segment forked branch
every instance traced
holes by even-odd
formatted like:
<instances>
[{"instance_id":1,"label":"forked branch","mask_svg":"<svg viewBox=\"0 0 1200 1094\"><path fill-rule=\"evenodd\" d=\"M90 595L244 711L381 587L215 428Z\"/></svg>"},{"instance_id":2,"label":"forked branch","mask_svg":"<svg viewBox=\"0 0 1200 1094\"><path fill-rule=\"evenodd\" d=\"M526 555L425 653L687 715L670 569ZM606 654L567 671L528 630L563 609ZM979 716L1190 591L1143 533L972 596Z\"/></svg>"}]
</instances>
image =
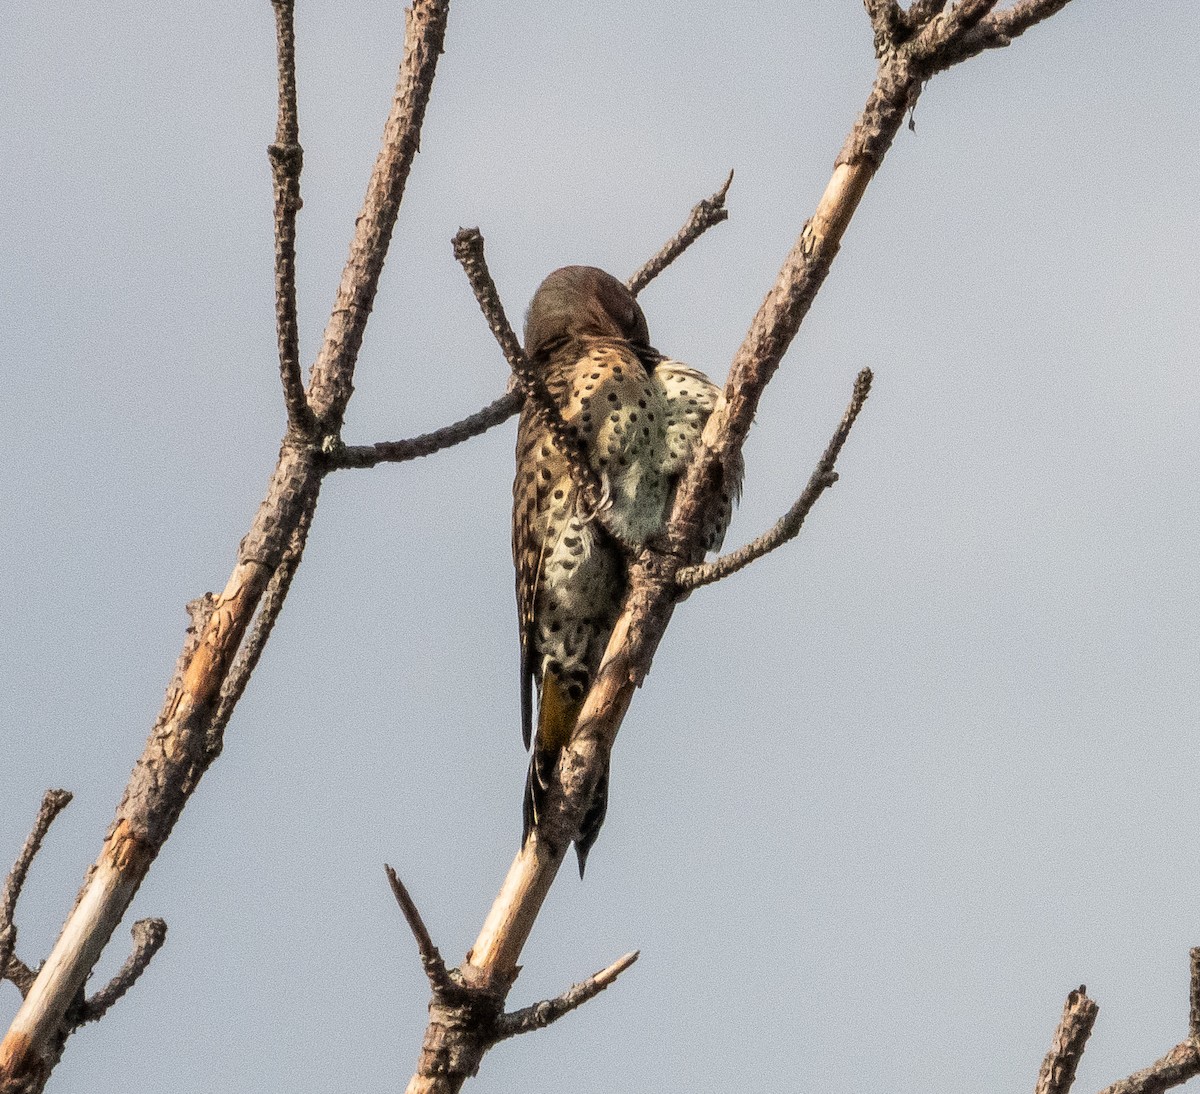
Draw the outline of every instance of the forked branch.
<instances>
[{"instance_id":1,"label":"forked branch","mask_svg":"<svg viewBox=\"0 0 1200 1094\"><path fill-rule=\"evenodd\" d=\"M294 566L284 561L311 514L327 467L315 437L297 435L298 399L289 322L288 223L298 205L298 190L292 189L296 170L294 111L290 57L290 5L276 4L280 22L281 153L272 156L281 165L279 211L283 222L281 326L281 370L291 425L261 506L238 551L236 564L221 595L203 599L161 712L132 775L100 853L55 944L0 1045L0 1091L40 1091L61 1053L70 1010L78 1005L85 982L203 774L219 750L210 735L223 697L225 719L240 688L225 686L263 594L272 586L281 599ZM352 390L354 366L413 159L444 38L450 0L414 0L405 17L404 57L383 141L355 227L350 252L307 395L308 406L325 436L337 438ZM139 954L153 949L151 935ZM262 618L266 628L277 608Z\"/></svg>"},{"instance_id":2,"label":"forked branch","mask_svg":"<svg viewBox=\"0 0 1200 1094\"><path fill-rule=\"evenodd\" d=\"M1200 947L1190 950L1189 977L1189 1025L1187 1037L1153 1064L1105 1088L1100 1094L1158 1094L1186 1082L1200 1073ZM1034 1094L1069 1094L1077 1068L1098 1013L1098 1006L1088 998L1083 986L1069 994L1049 1052L1042 1064Z\"/></svg>"},{"instance_id":3,"label":"forked branch","mask_svg":"<svg viewBox=\"0 0 1200 1094\"><path fill-rule=\"evenodd\" d=\"M524 361L520 346L508 321L484 259L482 238L477 229L462 229L454 239L455 252L467 273L482 311L512 370L511 386L517 386L481 410L451 425L405 440L353 446L336 443L327 446L326 459L329 469L373 467L381 463L400 463L427 456L482 434L519 412L524 396L515 378L517 366L514 361ZM682 228L643 266L626 283L635 296L709 229L729 218L724 203L733 175L732 170L722 187L710 197L701 200L693 209Z\"/></svg>"},{"instance_id":4,"label":"forked branch","mask_svg":"<svg viewBox=\"0 0 1200 1094\"><path fill-rule=\"evenodd\" d=\"M272 171L274 196L276 321L281 377L289 428L305 437L311 432L314 422L302 381L299 351L295 255L296 219L301 206L300 177L303 164L303 151L299 141L294 32L294 0L271 0L276 20L278 88L278 117L275 141L267 148Z\"/></svg>"},{"instance_id":5,"label":"forked branch","mask_svg":"<svg viewBox=\"0 0 1200 1094\"><path fill-rule=\"evenodd\" d=\"M629 591L598 671L548 789L543 817L516 857L461 972L464 981L504 994L518 972L520 955L573 834L577 832L635 689L644 677L681 593L677 579L681 568L701 562L707 515L720 500L724 467L735 465L764 391L824 281L857 205L929 75L955 62L949 51L918 53L907 47L883 52L867 103L836 161L833 175L811 219L806 223L732 362L723 398L710 416L695 456L678 491L662 549L647 548L631 563ZM424 1052L408 1092L457 1092L466 1076L428 1068ZM963 35L947 39L961 51L967 23L978 15L974 31L982 33L987 24L981 9L969 0L957 7ZM937 5L924 5L932 21Z\"/></svg>"},{"instance_id":6,"label":"forked branch","mask_svg":"<svg viewBox=\"0 0 1200 1094\"><path fill-rule=\"evenodd\" d=\"M550 1025L604 990L639 957L635 951L556 997L508 1014L503 1011L504 995L487 985L465 982L458 970L448 970L424 923L417 906L394 870L384 865L392 892L416 941L422 965L431 986L430 1021L422 1049L419 1074L409 1085L409 1091L426 1089L426 1076L436 1076L457 1088L465 1078L476 1073L487 1050L500 1041Z\"/></svg>"}]
</instances>

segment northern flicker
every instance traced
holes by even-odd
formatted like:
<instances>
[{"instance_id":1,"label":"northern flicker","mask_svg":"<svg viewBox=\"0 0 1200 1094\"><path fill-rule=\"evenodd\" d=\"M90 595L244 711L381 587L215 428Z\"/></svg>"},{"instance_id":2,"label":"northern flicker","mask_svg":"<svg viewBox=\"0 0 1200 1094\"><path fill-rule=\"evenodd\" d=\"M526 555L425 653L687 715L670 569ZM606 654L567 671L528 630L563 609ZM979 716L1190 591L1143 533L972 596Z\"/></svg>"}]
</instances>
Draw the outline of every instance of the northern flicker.
<instances>
[{"instance_id":1,"label":"northern flicker","mask_svg":"<svg viewBox=\"0 0 1200 1094\"><path fill-rule=\"evenodd\" d=\"M625 542L639 546L663 529L679 481L720 391L699 372L663 357L651 347L645 316L631 293L617 279L594 267L568 266L551 273L536 291L525 320L525 351L602 483L606 522ZM522 730L526 747L532 747L524 804L524 839L537 824L549 778L562 748L568 743L614 626L626 592L628 563L621 547L584 508L566 459L555 445L529 403L519 420L513 518L513 549L520 634ZM580 875L603 822L607 801L606 771L586 812L576 844ZM706 528L706 549L719 548L741 480L741 466L728 473L723 503ZM538 714L534 733L533 697L536 685Z\"/></svg>"}]
</instances>

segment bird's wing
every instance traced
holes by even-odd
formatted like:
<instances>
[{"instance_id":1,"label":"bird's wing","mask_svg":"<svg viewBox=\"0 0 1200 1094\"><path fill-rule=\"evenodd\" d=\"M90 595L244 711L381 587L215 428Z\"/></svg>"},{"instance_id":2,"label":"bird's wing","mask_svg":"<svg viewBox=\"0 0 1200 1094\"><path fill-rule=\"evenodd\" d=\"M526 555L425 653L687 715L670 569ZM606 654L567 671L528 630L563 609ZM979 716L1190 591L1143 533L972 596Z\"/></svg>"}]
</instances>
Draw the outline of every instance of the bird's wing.
<instances>
[{"instance_id":1,"label":"bird's wing","mask_svg":"<svg viewBox=\"0 0 1200 1094\"><path fill-rule=\"evenodd\" d=\"M675 360L664 359L656 367L654 375L661 387L666 401L668 413L666 425L668 455L664 471L681 477L691 458L706 423L721 396L721 390L701 372ZM740 499L744 469L741 454L726 468L719 505L706 530L706 551L719 550L732 515L733 506Z\"/></svg>"},{"instance_id":2,"label":"bird's wing","mask_svg":"<svg viewBox=\"0 0 1200 1094\"><path fill-rule=\"evenodd\" d=\"M532 735L534 678L535 672L534 630L537 587L545 546L539 510L538 454L539 432L535 416L528 408L522 411L518 429L517 452L517 472L514 482L514 501L512 531L512 543L515 572L520 648L521 723L524 745L529 748Z\"/></svg>"}]
</instances>

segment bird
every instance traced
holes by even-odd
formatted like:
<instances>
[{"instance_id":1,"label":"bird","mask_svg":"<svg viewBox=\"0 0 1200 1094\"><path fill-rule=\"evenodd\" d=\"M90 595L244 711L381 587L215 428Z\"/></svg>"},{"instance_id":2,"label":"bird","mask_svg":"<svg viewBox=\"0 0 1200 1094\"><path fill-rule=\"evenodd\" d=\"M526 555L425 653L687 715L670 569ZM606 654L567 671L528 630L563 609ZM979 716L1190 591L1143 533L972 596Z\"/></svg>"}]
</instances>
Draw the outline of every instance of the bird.
<instances>
[{"instance_id":1,"label":"bird","mask_svg":"<svg viewBox=\"0 0 1200 1094\"><path fill-rule=\"evenodd\" d=\"M621 608L628 585L628 546L640 547L664 529L676 489L721 391L700 372L662 355L651 346L646 317L631 291L612 275L591 266L566 266L550 273L535 292L525 316L524 349L531 368L552 399L600 483L603 521L588 511L568 461L530 398L526 400L518 423L512 533L520 641L521 719L524 744L531 751L523 808L523 842L536 827L557 759L570 739ZM607 809L608 773L604 771L586 811L574 844L581 878ZM704 530L706 550L719 550L741 483L741 462L726 471L723 495Z\"/></svg>"}]
</instances>

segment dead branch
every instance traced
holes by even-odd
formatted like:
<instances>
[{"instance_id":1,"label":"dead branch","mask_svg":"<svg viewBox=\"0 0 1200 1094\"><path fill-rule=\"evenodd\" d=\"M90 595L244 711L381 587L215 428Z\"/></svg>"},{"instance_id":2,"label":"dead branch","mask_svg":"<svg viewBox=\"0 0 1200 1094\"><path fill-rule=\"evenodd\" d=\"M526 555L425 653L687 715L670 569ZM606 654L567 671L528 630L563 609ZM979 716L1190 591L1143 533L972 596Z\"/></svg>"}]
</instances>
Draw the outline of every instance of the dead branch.
<instances>
[{"instance_id":1,"label":"dead branch","mask_svg":"<svg viewBox=\"0 0 1200 1094\"><path fill-rule=\"evenodd\" d=\"M71 793L62 789L52 789L45 792L32 828L0 892L0 983L6 978L16 984L23 997L27 992L33 973L14 953L17 937L15 918L16 906L33 861L39 851L52 823L72 799Z\"/></svg>"},{"instance_id":2,"label":"dead branch","mask_svg":"<svg viewBox=\"0 0 1200 1094\"><path fill-rule=\"evenodd\" d=\"M167 924L160 918L138 920L132 925L133 948L127 960L105 987L86 1000L76 1019L75 1026L98 1020L135 984L166 940Z\"/></svg>"},{"instance_id":3,"label":"dead branch","mask_svg":"<svg viewBox=\"0 0 1200 1094\"><path fill-rule=\"evenodd\" d=\"M1098 1014L1098 1007L1086 994L1086 988L1082 986L1068 995L1060 1022L1053 1037L1051 1047L1042 1064L1035 1089L1035 1094L1068 1094L1074 1081L1076 1070Z\"/></svg>"},{"instance_id":4,"label":"dead branch","mask_svg":"<svg viewBox=\"0 0 1200 1094\"><path fill-rule=\"evenodd\" d=\"M1193 948L1190 952L1189 1002L1189 1030L1187 1038L1150 1066L1137 1072L1105 1088L1101 1094L1156 1094L1182 1084L1200 1073L1200 948Z\"/></svg>"},{"instance_id":5,"label":"dead branch","mask_svg":"<svg viewBox=\"0 0 1200 1094\"><path fill-rule=\"evenodd\" d=\"M924 62L933 64L931 72L942 71L989 49L1006 47L1027 30L1064 8L1069 0L1019 0L1010 7L998 12L988 10L979 18L972 10L966 18L957 18L957 5L945 16L948 26L940 25L936 18L927 22L920 39L912 43L915 54ZM988 9L995 8L995 2L982 5Z\"/></svg>"},{"instance_id":6,"label":"dead branch","mask_svg":"<svg viewBox=\"0 0 1200 1094\"><path fill-rule=\"evenodd\" d=\"M278 115L276 139L267 149L272 170L274 197L276 318L281 377L289 427L304 436L310 433L315 424L301 378L296 289L295 243L297 213L302 206L300 179L303 163L303 150L300 146L296 84L294 29L294 0L272 0L276 21L278 85Z\"/></svg>"},{"instance_id":7,"label":"dead branch","mask_svg":"<svg viewBox=\"0 0 1200 1094\"><path fill-rule=\"evenodd\" d=\"M678 491L662 546L647 546L630 565L630 589L569 744L563 751L537 828L518 853L460 973L464 981L506 994L517 973L519 957L570 841L575 835L637 685L645 676L680 595L676 574L683 567L701 562L706 512L719 501L724 469L738 458L763 392L792 341L827 274L855 210L904 119L931 74L955 62L948 55L961 44L951 34L945 56L935 50L918 54L909 45L883 55L866 104L836 161L833 175L811 219L806 223L732 362L723 398L710 417L690 467ZM427 1067L424 1050L408 1093L457 1091L469 1072L452 1073ZM963 28L979 9L965 0L956 25Z\"/></svg>"},{"instance_id":8,"label":"dead branch","mask_svg":"<svg viewBox=\"0 0 1200 1094\"><path fill-rule=\"evenodd\" d=\"M546 1027L593 998L613 983L619 975L637 961L640 955L639 951L631 951L584 981L576 984L554 999L546 1000L504 1015L497 1021L495 1033L498 1041Z\"/></svg>"},{"instance_id":9,"label":"dead branch","mask_svg":"<svg viewBox=\"0 0 1200 1094\"><path fill-rule=\"evenodd\" d=\"M329 453L328 459L330 468L370 468L382 463L400 463L427 456L480 435L507 420L520 411L522 396L514 391L507 393L479 411L451 425L410 439L359 446L343 446Z\"/></svg>"},{"instance_id":10,"label":"dead branch","mask_svg":"<svg viewBox=\"0 0 1200 1094\"><path fill-rule=\"evenodd\" d=\"M420 1074L439 1075L459 1084L468 1076L476 1073L486 1051L501 1040L546 1027L606 989L639 955L633 951L559 996L506 1015L503 1010L503 995L484 985L463 983L457 971L448 970L424 923L417 906L394 870L385 864L387 879L418 947L422 965L431 986L430 1020L421 1054Z\"/></svg>"},{"instance_id":11,"label":"dead branch","mask_svg":"<svg viewBox=\"0 0 1200 1094\"><path fill-rule=\"evenodd\" d=\"M362 210L357 218L354 238L320 352L313 367L308 401L326 434L339 434L352 389L354 368L411 166L419 146L421 127L443 45L450 0L415 0L406 12L405 46L399 84Z\"/></svg>"},{"instance_id":12,"label":"dead branch","mask_svg":"<svg viewBox=\"0 0 1200 1094\"><path fill-rule=\"evenodd\" d=\"M316 495L310 495L308 504L301 514L278 566L268 582L249 636L240 649L221 687L218 705L206 734L206 750L210 762L218 756L223 746L223 733L255 669L280 613L301 560L316 507Z\"/></svg>"},{"instance_id":13,"label":"dead branch","mask_svg":"<svg viewBox=\"0 0 1200 1094\"><path fill-rule=\"evenodd\" d=\"M453 980L437 947L433 942L416 905L395 871L390 865L385 864L385 872L394 896L416 941L423 968L435 994L451 996L462 993L463 989Z\"/></svg>"},{"instance_id":14,"label":"dead branch","mask_svg":"<svg viewBox=\"0 0 1200 1094\"><path fill-rule=\"evenodd\" d=\"M797 536L810 510L822 493L839 479L834 468L843 446L869 393L873 377L871 369L863 369L857 377L852 398L837 429L801 495L784 516L769 530L747 545L712 562L683 567L677 572L677 582L680 588L688 591L720 580L744 568Z\"/></svg>"},{"instance_id":15,"label":"dead branch","mask_svg":"<svg viewBox=\"0 0 1200 1094\"><path fill-rule=\"evenodd\" d=\"M483 409L453 424L411 439L356 446L329 444L326 456L329 469L374 467L380 463L405 462L426 456L479 435L506 420L518 412L523 401L520 391L511 390ZM516 385L514 360L524 360L521 348L507 319L483 257L482 238L477 229L464 229L454 238L455 255L464 266L485 316L513 371L511 386ZM734 175L732 171L720 189L694 206L682 228L645 264L626 283L635 296L709 229L729 218L724 202Z\"/></svg>"},{"instance_id":16,"label":"dead branch","mask_svg":"<svg viewBox=\"0 0 1200 1094\"><path fill-rule=\"evenodd\" d=\"M711 196L703 199L694 206L683 226L661 249L626 281L626 286L635 297L710 228L728 219L729 213L724 202L735 175L732 169L723 185Z\"/></svg>"},{"instance_id":17,"label":"dead branch","mask_svg":"<svg viewBox=\"0 0 1200 1094\"><path fill-rule=\"evenodd\" d=\"M586 511L596 514L603 522L604 492L599 478L581 447L576 433L566 425L559 408L525 354L509 322L485 259L483 238L478 228L463 228L453 238L454 255L462 266L489 326L511 368L517 387L526 402L534 408L556 447L567 460L573 481Z\"/></svg>"},{"instance_id":18,"label":"dead branch","mask_svg":"<svg viewBox=\"0 0 1200 1094\"><path fill-rule=\"evenodd\" d=\"M299 528L315 505L325 467L319 446L288 433L262 505L238 551L237 561L223 593L215 599L199 634L189 642L145 750L135 768L99 855L55 944L0 1045L0 1090L40 1091L61 1052L64 1023L85 982L215 752L207 739L224 685L257 606ZM413 158L444 37L449 0L415 0L406 14L404 59L381 150L373 170L334 307L314 369L307 401L323 432L337 436L353 389L354 365Z\"/></svg>"}]
</instances>

